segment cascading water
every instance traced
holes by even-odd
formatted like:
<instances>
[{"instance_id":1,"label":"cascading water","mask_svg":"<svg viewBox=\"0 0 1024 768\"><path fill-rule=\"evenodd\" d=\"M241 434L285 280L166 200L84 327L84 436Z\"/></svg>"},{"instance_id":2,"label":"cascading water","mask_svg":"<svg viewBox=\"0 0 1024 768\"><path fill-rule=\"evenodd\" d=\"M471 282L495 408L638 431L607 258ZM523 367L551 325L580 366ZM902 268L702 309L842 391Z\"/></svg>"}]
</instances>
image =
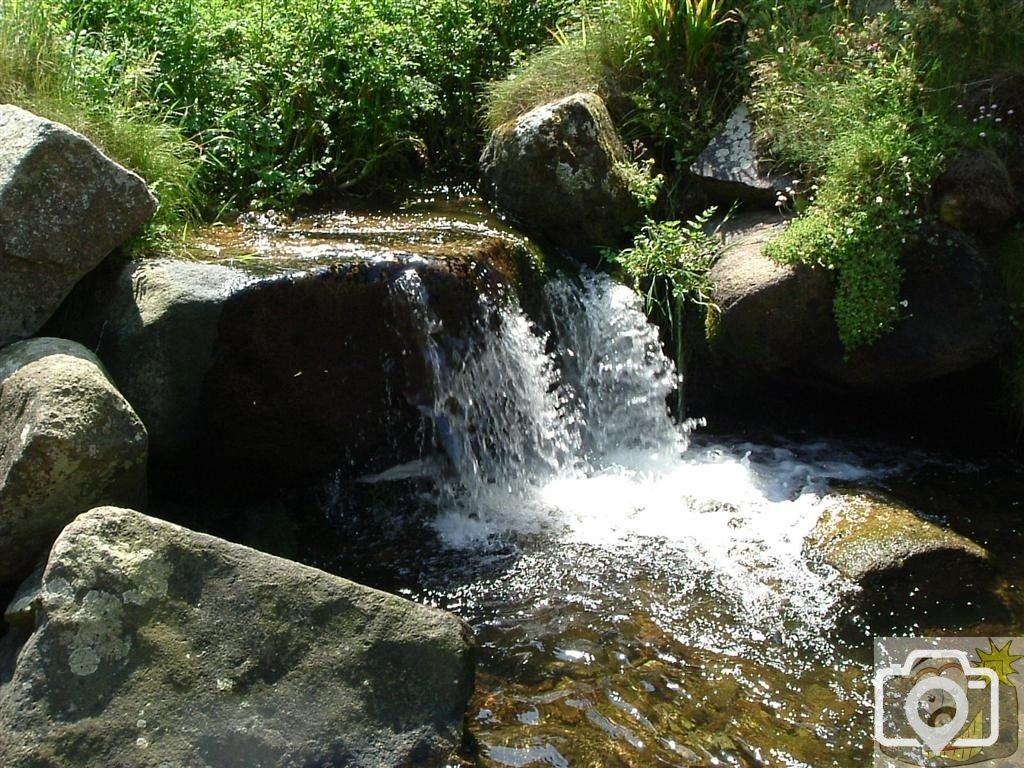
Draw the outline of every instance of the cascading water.
<instances>
[{"instance_id":1,"label":"cascading water","mask_svg":"<svg viewBox=\"0 0 1024 768\"><path fill-rule=\"evenodd\" d=\"M515 305L485 310L498 316L495 330L467 342L444 339L416 273L410 270L399 288L419 306L417 317L423 332L423 351L434 377L433 419L452 472L441 481L441 508L435 525L445 543L465 549L516 534L541 534L553 542L581 546L635 562L647 562L653 573L674 580L674 596L661 613L667 629L691 642L713 643L716 649L744 647L743 639L786 631L788 636L818 635L840 588L834 574L808 563L802 552L803 539L819 516L828 477L850 477L863 471L850 466L823 467L786 454L761 460L712 446L687 451L688 433L670 420L665 401L677 383L675 371L661 350L656 329L647 322L635 293L604 275L585 273L577 280L562 277L548 284L547 299L553 327L551 337L539 334ZM715 603L717 616L696 616L689 598L699 585L700 601ZM735 625L740 616L743 631L724 644L719 625L725 620Z\"/></svg>"},{"instance_id":2,"label":"cascading water","mask_svg":"<svg viewBox=\"0 0 1024 768\"><path fill-rule=\"evenodd\" d=\"M433 401L427 408L447 470L439 476L435 530L450 554L424 558L406 595L455 610L473 623L483 653L482 673L498 681L482 690L476 731L494 765L572 764L564 755L606 757L628 745L641 764L711 756L737 766L763 764L743 752L741 736L750 729L785 729L802 716L804 685L823 687L830 707L811 743L856 756L860 738L845 735L850 717L863 711L862 693L821 667L837 658L831 634L835 603L845 588L833 571L807 560L802 543L828 502L830 480L860 481L871 472L822 444L801 449L699 442L669 417L665 401L678 382L635 293L600 274L558 278L546 286L548 334L540 333L514 304L497 305L482 297L480 332L464 339L447 336L415 271L410 270L395 288L413 307L422 354L433 379ZM712 724L707 735L681 731L676 716L688 722L710 707L757 712L749 725ZM788 765L801 765L808 749L798 745L778 752ZM582 714L587 725L570 727L569 745L556 746L558 733ZM715 698L737 686L751 689L728 706Z\"/></svg>"}]
</instances>

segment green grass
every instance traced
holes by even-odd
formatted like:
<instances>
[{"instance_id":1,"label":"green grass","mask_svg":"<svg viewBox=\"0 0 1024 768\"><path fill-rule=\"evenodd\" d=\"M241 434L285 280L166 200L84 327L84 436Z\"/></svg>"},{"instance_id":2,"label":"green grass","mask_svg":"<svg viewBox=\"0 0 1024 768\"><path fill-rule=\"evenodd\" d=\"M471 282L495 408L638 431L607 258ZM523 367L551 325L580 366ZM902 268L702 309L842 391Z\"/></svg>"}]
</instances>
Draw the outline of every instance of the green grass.
<instances>
[{"instance_id":1,"label":"green grass","mask_svg":"<svg viewBox=\"0 0 1024 768\"><path fill-rule=\"evenodd\" d=\"M625 139L658 163L658 170L672 176L692 161L730 108L745 76L735 59L742 56L742 47L733 44L739 41L740 28L735 16L718 2L694 0L678 3L665 0L607 0L586 7L575 27L558 31L551 43L502 80L491 83L486 90L485 123L491 130L539 105L581 91L595 92L605 100Z\"/></svg>"},{"instance_id":2,"label":"green grass","mask_svg":"<svg viewBox=\"0 0 1024 768\"><path fill-rule=\"evenodd\" d=\"M182 135L175 116L154 106L147 98L154 72L152 59L122 55L118 60L89 47L87 38L69 36L67 26L45 6L30 0L0 0L0 102L16 104L40 115L65 124L92 139L107 155L146 178L159 203L159 211L132 246L137 249L169 248L177 238L182 224L195 216L200 198L194 184L200 160L197 147Z\"/></svg>"},{"instance_id":3,"label":"green grass","mask_svg":"<svg viewBox=\"0 0 1024 768\"><path fill-rule=\"evenodd\" d=\"M1024 66L1024 25L1000 33L1001 26L1021 15L1020 4L1005 2L1004 14L971 12L1004 4L993 0L925 0L897 5L895 10L862 16L848 6L825 3L796 16L791 9L762 9L760 32L752 44L755 61L753 103L761 139L779 165L802 176L805 212L768 251L779 260L815 263L837 271L835 316L840 336L847 350L869 345L889 331L900 316L901 253L935 212L931 210L931 190L947 161L963 148L1003 142L1005 134L996 123L979 128L963 103L1001 68ZM962 14L953 24L951 14Z\"/></svg>"}]
</instances>

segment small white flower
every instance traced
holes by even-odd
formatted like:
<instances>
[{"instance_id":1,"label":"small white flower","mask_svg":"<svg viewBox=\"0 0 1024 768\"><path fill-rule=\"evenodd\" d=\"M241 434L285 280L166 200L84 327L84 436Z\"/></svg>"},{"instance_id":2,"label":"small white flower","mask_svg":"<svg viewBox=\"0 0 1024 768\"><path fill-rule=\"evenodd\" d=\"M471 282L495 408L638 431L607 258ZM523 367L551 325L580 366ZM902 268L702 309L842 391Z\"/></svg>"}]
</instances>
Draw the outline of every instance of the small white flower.
<instances>
[{"instance_id":1,"label":"small white flower","mask_svg":"<svg viewBox=\"0 0 1024 768\"><path fill-rule=\"evenodd\" d=\"M986 132L982 131L979 133L979 137L984 138L986 137Z\"/></svg>"},{"instance_id":2,"label":"small white flower","mask_svg":"<svg viewBox=\"0 0 1024 768\"><path fill-rule=\"evenodd\" d=\"M851 227L847 227L846 229L846 233L847 235L851 235L854 233L854 229Z\"/></svg>"},{"instance_id":3,"label":"small white flower","mask_svg":"<svg viewBox=\"0 0 1024 768\"><path fill-rule=\"evenodd\" d=\"M880 195L875 197L875 203L879 204L883 203L883 197Z\"/></svg>"},{"instance_id":4,"label":"small white flower","mask_svg":"<svg viewBox=\"0 0 1024 768\"><path fill-rule=\"evenodd\" d=\"M909 304L908 300L905 299L899 302L899 303L901 307L906 308L907 308Z\"/></svg>"},{"instance_id":5,"label":"small white flower","mask_svg":"<svg viewBox=\"0 0 1024 768\"><path fill-rule=\"evenodd\" d=\"M783 46L779 46L777 50L777 53L781 54L785 52L785 50Z\"/></svg>"}]
</instances>

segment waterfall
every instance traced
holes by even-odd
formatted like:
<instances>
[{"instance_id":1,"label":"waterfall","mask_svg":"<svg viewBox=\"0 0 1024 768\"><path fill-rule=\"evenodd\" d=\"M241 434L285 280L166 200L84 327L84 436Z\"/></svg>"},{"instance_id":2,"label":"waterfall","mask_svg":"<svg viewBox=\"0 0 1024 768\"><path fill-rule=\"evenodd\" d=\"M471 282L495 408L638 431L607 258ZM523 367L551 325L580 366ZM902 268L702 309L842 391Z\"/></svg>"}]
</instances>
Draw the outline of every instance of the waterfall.
<instances>
[{"instance_id":1,"label":"waterfall","mask_svg":"<svg viewBox=\"0 0 1024 768\"><path fill-rule=\"evenodd\" d=\"M540 332L514 303L498 307L481 297L484 328L471 339L451 339L444 333L415 271L410 270L398 286L407 300L416 304L422 351L433 378L434 397L427 411L450 469L438 481L438 513L435 526L442 540L455 548L478 548L513 535L555 540L537 568L550 568L551 551L604 552L597 560L625 572L641 563L651 579L673 584L668 593L677 595L660 606L665 622L686 633L721 632L701 625L692 600L705 601L711 626L725 616L751 638L784 631L789 638L816 633L827 620L839 591L836 576L806 562L802 542L822 512L828 480L861 470L831 461L806 460L789 451L748 446L739 451L712 444L688 448L689 435L671 420L665 401L678 383L674 368L661 350L656 329L647 322L636 294L602 274L555 278L545 289L550 331ZM595 580L601 590L615 589L606 574ZM530 577L521 587L535 589Z\"/></svg>"}]
</instances>

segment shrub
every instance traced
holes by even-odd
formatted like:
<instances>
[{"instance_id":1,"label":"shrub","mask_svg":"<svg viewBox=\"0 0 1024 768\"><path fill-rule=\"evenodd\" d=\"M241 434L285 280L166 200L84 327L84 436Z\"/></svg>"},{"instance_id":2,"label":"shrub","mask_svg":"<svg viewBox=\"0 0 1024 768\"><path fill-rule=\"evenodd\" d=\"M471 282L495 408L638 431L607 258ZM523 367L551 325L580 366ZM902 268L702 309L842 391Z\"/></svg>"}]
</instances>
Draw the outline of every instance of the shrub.
<instances>
[{"instance_id":1,"label":"shrub","mask_svg":"<svg viewBox=\"0 0 1024 768\"><path fill-rule=\"evenodd\" d=\"M84 30L115 55L126 40L130 49L154 58L156 69L151 97L182 114L186 130L198 138L208 161L201 182L209 196L243 206L289 205L320 189L369 188L389 175L409 169L452 167L475 155L482 139L476 117L479 108L478 83L496 77L521 48L530 47L559 16L567 0L404 0L240 0L230 3L210 0L46 0L55 4L74 30Z\"/></svg>"},{"instance_id":2,"label":"shrub","mask_svg":"<svg viewBox=\"0 0 1024 768\"><path fill-rule=\"evenodd\" d=\"M487 90L486 123L491 129L539 105L583 90L597 92L607 103L626 139L639 142L658 160L660 169L670 172L686 169L732 106L743 73L736 61L743 51L738 42L739 26L719 0L609 0L591 9L575 29L557 34L556 40L513 72L508 79L491 84Z\"/></svg>"}]
</instances>

